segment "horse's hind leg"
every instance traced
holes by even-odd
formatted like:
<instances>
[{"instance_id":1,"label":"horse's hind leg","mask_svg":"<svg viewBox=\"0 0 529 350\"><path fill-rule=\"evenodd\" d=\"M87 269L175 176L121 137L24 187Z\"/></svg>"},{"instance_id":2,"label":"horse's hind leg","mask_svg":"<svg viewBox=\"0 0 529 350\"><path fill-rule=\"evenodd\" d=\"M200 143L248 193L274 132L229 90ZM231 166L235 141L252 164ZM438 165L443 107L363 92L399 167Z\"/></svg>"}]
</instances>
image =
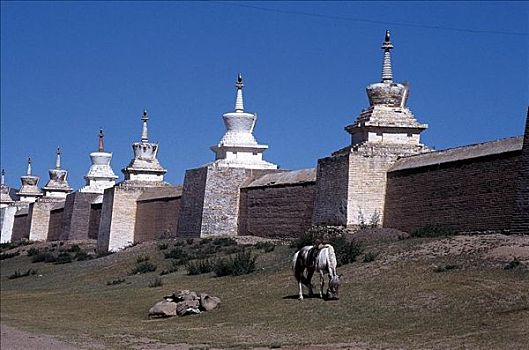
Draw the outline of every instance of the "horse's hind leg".
<instances>
[{"instance_id":1,"label":"horse's hind leg","mask_svg":"<svg viewBox=\"0 0 529 350\"><path fill-rule=\"evenodd\" d=\"M312 287L312 283L311 282L314 272L314 270L310 269L307 272L306 285L309 290L309 296L313 297L312 296L314 295Z\"/></svg>"},{"instance_id":2,"label":"horse's hind leg","mask_svg":"<svg viewBox=\"0 0 529 350\"><path fill-rule=\"evenodd\" d=\"M320 298L323 299L323 292L325 281L323 272L320 272Z\"/></svg>"}]
</instances>

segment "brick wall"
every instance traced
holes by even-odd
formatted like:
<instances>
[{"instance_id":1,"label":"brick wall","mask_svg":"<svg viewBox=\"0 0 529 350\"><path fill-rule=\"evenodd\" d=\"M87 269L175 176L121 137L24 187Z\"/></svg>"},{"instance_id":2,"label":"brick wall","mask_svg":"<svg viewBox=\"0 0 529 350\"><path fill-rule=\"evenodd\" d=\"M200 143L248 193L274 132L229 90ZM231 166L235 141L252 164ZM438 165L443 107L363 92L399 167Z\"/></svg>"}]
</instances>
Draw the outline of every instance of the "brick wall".
<instances>
[{"instance_id":1,"label":"brick wall","mask_svg":"<svg viewBox=\"0 0 529 350\"><path fill-rule=\"evenodd\" d=\"M252 235L264 237L297 237L310 228L313 214L315 193L315 182L292 184L277 186L257 187L243 188L241 192L239 226L239 235Z\"/></svg>"},{"instance_id":2,"label":"brick wall","mask_svg":"<svg viewBox=\"0 0 529 350\"><path fill-rule=\"evenodd\" d=\"M17 213L14 218L13 230L11 242L18 241L25 239L29 239L29 224L30 224L29 220L28 209L24 208Z\"/></svg>"},{"instance_id":3,"label":"brick wall","mask_svg":"<svg viewBox=\"0 0 529 350\"><path fill-rule=\"evenodd\" d=\"M183 187L181 201L181 206L179 214L177 229L177 235L180 237L199 237L202 223L202 217L207 173L207 167L201 167L203 168L191 169L186 171Z\"/></svg>"},{"instance_id":4,"label":"brick wall","mask_svg":"<svg viewBox=\"0 0 529 350\"><path fill-rule=\"evenodd\" d=\"M54 241L61 240L61 234L63 226L63 222L64 208L60 208L51 210L50 215L48 232L47 241Z\"/></svg>"},{"instance_id":5,"label":"brick wall","mask_svg":"<svg viewBox=\"0 0 529 350\"><path fill-rule=\"evenodd\" d=\"M513 204L516 187L516 171L520 158L520 150L503 153L421 167L392 171L388 173L387 191L385 209L384 226L407 231L431 225L450 228L460 231L501 231L509 229L513 211Z\"/></svg>"},{"instance_id":6,"label":"brick wall","mask_svg":"<svg viewBox=\"0 0 529 350\"><path fill-rule=\"evenodd\" d=\"M88 239L90 212L90 206L92 201L99 196L99 194L79 192L75 192L67 195L64 208L64 219L60 237L61 240L83 240Z\"/></svg>"},{"instance_id":7,"label":"brick wall","mask_svg":"<svg viewBox=\"0 0 529 350\"><path fill-rule=\"evenodd\" d=\"M89 221L88 234L88 238L97 240L98 238L99 228L101 216L102 207L102 203L93 203L95 204L91 204L90 209Z\"/></svg>"},{"instance_id":8,"label":"brick wall","mask_svg":"<svg viewBox=\"0 0 529 350\"><path fill-rule=\"evenodd\" d=\"M161 198L143 201L139 201L138 203L135 227L135 233L134 242L140 242L171 237L175 237L180 207L180 197L171 197L169 198Z\"/></svg>"},{"instance_id":9,"label":"brick wall","mask_svg":"<svg viewBox=\"0 0 529 350\"><path fill-rule=\"evenodd\" d=\"M30 204L29 209L29 215L28 217L30 228L29 240L34 241L44 241L48 240L48 233L51 209L56 205L56 201L40 201Z\"/></svg>"},{"instance_id":10,"label":"brick wall","mask_svg":"<svg viewBox=\"0 0 529 350\"><path fill-rule=\"evenodd\" d=\"M517 193L514 206L514 213L512 223L511 232L519 234L529 234L529 110L528 108L522 154L519 164L518 171L516 175L518 180L517 187Z\"/></svg>"}]
</instances>

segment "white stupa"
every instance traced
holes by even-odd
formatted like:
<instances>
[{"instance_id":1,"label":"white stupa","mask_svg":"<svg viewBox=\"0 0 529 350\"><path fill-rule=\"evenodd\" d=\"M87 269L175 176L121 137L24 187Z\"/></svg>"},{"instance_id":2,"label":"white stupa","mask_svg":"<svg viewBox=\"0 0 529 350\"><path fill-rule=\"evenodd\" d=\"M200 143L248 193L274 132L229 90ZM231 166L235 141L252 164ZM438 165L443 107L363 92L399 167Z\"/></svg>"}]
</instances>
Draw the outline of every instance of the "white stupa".
<instances>
[{"instance_id":1,"label":"white stupa","mask_svg":"<svg viewBox=\"0 0 529 350\"><path fill-rule=\"evenodd\" d=\"M50 179L44 188L44 194L43 198L64 199L68 193L72 191L72 189L67 182L67 178L68 174L67 170L61 168L61 152L58 146L56 154L56 163L54 169L49 169L49 175Z\"/></svg>"},{"instance_id":2,"label":"white stupa","mask_svg":"<svg viewBox=\"0 0 529 350\"><path fill-rule=\"evenodd\" d=\"M157 143L150 143L148 140L148 131L147 122L149 119L146 109L141 117L143 124L141 142L134 142L132 146L134 154L134 157L126 168L122 169L125 177L125 183L131 183L138 182L139 184L150 185L164 184L164 174L168 171L162 167L157 157L159 146Z\"/></svg>"},{"instance_id":3,"label":"white stupa","mask_svg":"<svg viewBox=\"0 0 529 350\"><path fill-rule=\"evenodd\" d=\"M26 175L21 177L21 181L22 185L17 194L21 202L33 203L34 202L43 195L42 191L38 188L39 176L33 176L32 173L31 158L28 158L28 162L27 171Z\"/></svg>"},{"instance_id":4,"label":"white stupa","mask_svg":"<svg viewBox=\"0 0 529 350\"><path fill-rule=\"evenodd\" d=\"M3 168L1 171L0 198L0 208L3 208L8 206L14 203L16 201L15 200L12 196L11 189L5 183L5 172Z\"/></svg>"},{"instance_id":5,"label":"white stupa","mask_svg":"<svg viewBox=\"0 0 529 350\"><path fill-rule=\"evenodd\" d=\"M85 177L86 185L78 190L79 192L90 193L96 193L103 194L105 189L113 187L118 177L114 172L110 164L112 156L112 153L104 151L103 131L100 128L99 135L99 142L98 151L90 153L90 157L92 164L86 176Z\"/></svg>"},{"instance_id":6,"label":"white stupa","mask_svg":"<svg viewBox=\"0 0 529 350\"><path fill-rule=\"evenodd\" d=\"M263 160L263 153L269 146L258 144L253 134L257 116L253 113L244 112L243 95L243 82L241 74L239 74L237 80L236 86L237 92L234 112L230 112L223 115L226 132L218 144L211 147L211 150L217 155L214 164L220 167L225 167L255 169L277 169L277 165Z\"/></svg>"}]
</instances>

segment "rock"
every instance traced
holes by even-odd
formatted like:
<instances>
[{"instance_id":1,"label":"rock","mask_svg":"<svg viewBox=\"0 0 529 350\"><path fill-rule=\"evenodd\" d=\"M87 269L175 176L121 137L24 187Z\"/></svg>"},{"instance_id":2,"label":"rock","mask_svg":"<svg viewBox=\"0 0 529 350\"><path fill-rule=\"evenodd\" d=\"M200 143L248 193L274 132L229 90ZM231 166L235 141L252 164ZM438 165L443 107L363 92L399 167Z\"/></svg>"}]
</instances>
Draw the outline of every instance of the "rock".
<instances>
[{"instance_id":1,"label":"rock","mask_svg":"<svg viewBox=\"0 0 529 350\"><path fill-rule=\"evenodd\" d=\"M168 301L164 300L157 303L152 307L150 308L149 313L149 317L165 317L176 316L177 314L177 303L170 301Z\"/></svg>"},{"instance_id":2,"label":"rock","mask_svg":"<svg viewBox=\"0 0 529 350\"><path fill-rule=\"evenodd\" d=\"M200 306L202 310L206 311L210 311L217 307L221 302L221 299L217 297L206 295L208 294L202 293L199 295L200 299Z\"/></svg>"},{"instance_id":3,"label":"rock","mask_svg":"<svg viewBox=\"0 0 529 350\"><path fill-rule=\"evenodd\" d=\"M171 300L175 302L179 302L189 300L194 300L198 299L198 297L196 293L192 291L188 290L179 290L181 291L177 291L170 295L163 297L167 300Z\"/></svg>"},{"instance_id":4,"label":"rock","mask_svg":"<svg viewBox=\"0 0 529 350\"><path fill-rule=\"evenodd\" d=\"M200 304L199 300L185 300L180 302L176 303L176 313L178 316L182 316L190 314L197 314L201 312L199 308Z\"/></svg>"}]
</instances>

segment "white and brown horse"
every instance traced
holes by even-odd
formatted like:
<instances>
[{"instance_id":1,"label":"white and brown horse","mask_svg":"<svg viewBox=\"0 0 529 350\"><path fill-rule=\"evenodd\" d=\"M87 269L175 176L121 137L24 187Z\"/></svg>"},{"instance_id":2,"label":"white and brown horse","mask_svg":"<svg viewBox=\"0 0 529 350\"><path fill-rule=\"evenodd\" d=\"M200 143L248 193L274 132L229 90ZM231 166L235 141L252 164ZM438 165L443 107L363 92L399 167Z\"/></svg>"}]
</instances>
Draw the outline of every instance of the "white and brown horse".
<instances>
[{"instance_id":1,"label":"white and brown horse","mask_svg":"<svg viewBox=\"0 0 529 350\"><path fill-rule=\"evenodd\" d=\"M337 275L336 269L337 263L334 248L329 244L321 244L317 246L306 246L295 253L292 262L293 271L299 287L299 299L303 301L302 285L305 285L309 290L309 296L313 295L311 280L314 273L316 272L320 274L320 298L323 298L323 291L325 282L324 275L328 273L329 279L328 287L326 295L328 299L338 299L338 292L340 284L340 276Z\"/></svg>"}]
</instances>

